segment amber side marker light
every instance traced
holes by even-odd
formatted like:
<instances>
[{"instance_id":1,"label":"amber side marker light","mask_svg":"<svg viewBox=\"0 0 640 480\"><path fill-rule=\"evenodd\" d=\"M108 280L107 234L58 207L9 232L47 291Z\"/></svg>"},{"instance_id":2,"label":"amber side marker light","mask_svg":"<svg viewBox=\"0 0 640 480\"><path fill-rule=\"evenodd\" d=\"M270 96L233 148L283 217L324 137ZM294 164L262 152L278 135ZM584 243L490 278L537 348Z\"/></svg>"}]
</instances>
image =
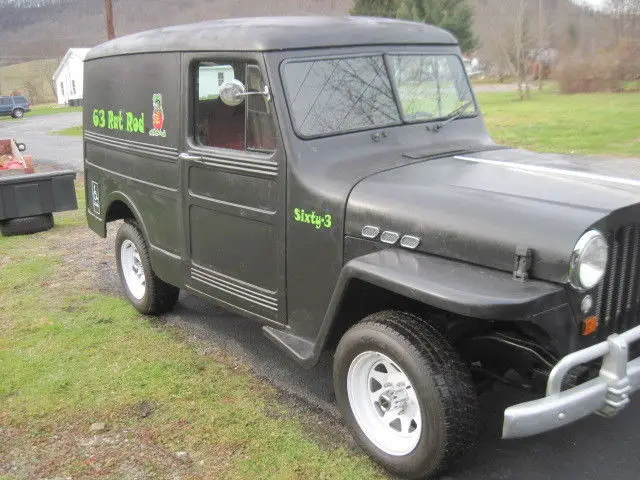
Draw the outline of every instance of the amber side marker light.
<instances>
[{"instance_id":1,"label":"amber side marker light","mask_svg":"<svg viewBox=\"0 0 640 480\"><path fill-rule=\"evenodd\" d=\"M599 325L598 317L594 316L589 316L582 321L581 335L586 336L590 335L596 331Z\"/></svg>"}]
</instances>

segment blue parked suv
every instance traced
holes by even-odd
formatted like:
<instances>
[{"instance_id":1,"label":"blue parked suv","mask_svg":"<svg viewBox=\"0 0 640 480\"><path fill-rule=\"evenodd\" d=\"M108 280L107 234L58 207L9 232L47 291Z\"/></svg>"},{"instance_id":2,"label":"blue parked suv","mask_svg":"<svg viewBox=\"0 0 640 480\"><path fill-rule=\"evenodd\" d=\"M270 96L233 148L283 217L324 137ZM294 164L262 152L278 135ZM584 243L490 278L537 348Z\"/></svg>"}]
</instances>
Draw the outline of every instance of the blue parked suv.
<instances>
[{"instance_id":1,"label":"blue parked suv","mask_svg":"<svg viewBox=\"0 0 640 480\"><path fill-rule=\"evenodd\" d=\"M25 112L30 112L30 104L24 96L0 96L0 115L10 115L14 118L21 118Z\"/></svg>"}]
</instances>

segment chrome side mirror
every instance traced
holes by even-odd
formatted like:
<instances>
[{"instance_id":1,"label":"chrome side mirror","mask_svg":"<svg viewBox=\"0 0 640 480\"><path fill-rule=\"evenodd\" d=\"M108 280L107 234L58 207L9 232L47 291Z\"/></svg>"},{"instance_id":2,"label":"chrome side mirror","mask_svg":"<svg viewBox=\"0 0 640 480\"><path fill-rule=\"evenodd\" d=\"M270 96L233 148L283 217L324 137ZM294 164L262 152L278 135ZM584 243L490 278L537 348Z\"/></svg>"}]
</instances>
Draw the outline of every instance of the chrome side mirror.
<instances>
[{"instance_id":1,"label":"chrome side mirror","mask_svg":"<svg viewBox=\"0 0 640 480\"><path fill-rule=\"evenodd\" d=\"M235 79L226 82L220 87L219 96L223 103L229 106L236 106L240 104L244 101L244 98L250 95L263 95L268 102L270 99L270 92L268 86L265 86L262 92L247 92L245 85L240 80Z\"/></svg>"}]
</instances>

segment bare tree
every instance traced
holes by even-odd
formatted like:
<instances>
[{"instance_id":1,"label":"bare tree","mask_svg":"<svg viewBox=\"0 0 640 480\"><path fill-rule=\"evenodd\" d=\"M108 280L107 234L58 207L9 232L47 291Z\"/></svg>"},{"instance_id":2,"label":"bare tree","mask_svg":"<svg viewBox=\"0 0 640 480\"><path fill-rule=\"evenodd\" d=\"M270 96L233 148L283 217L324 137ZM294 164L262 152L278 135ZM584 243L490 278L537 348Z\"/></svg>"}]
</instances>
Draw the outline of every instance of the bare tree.
<instances>
[{"instance_id":1,"label":"bare tree","mask_svg":"<svg viewBox=\"0 0 640 480\"><path fill-rule=\"evenodd\" d=\"M518 80L518 89L521 99L529 98L529 87L527 79L527 58L536 50L537 38L533 32L531 0L511 0L506 2L501 0L484 0L478 3L476 12L477 22L485 22L479 34L483 41L483 49L486 57L497 67L499 72L516 76Z\"/></svg>"},{"instance_id":2,"label":"bare tree","mask_svg":"<svg viewBox=\"0 0 640 480\"><path fill-rule=\"evenodd\" d=\"M638 35L638 26L640 23L640 0L608 0L608 9L612 17L617 40L625 37L630 38Z\"/></svg>"}]
</instances>

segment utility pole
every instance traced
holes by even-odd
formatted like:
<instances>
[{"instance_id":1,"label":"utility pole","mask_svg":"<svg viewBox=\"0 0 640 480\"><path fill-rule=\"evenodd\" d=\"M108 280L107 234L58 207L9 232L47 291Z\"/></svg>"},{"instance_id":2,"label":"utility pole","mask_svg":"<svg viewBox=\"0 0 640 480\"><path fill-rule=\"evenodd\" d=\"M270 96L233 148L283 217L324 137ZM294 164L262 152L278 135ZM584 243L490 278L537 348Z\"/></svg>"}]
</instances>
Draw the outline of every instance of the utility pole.
<instances>
[{"instance_id":1,"label":"utility pole","mask_svg":"<svg viewBox=\"0 0 640 480\"><path fill-rule=\"evenodd\" d=\"M113 13L112 0L104 0L104 4L106 24L107 34L108 40L111 40L115 38L115 35L113 19Z\"/></svg>"},{"instance_id":2,"label":"utility pole","mask_svg":"<svg viewBox=\"0 0 640 480\"><path fill-rule=\"evenodd\" d=\"M539 0L538 13L539 18L538 33L539 38L538 39L538 54L537 59L538 81L538 90L541 91L543 87L543 76L544 70L543 61L544 39L545 20L544 15L544 4L543 0Z\"/></svg>"}]
</instances>

